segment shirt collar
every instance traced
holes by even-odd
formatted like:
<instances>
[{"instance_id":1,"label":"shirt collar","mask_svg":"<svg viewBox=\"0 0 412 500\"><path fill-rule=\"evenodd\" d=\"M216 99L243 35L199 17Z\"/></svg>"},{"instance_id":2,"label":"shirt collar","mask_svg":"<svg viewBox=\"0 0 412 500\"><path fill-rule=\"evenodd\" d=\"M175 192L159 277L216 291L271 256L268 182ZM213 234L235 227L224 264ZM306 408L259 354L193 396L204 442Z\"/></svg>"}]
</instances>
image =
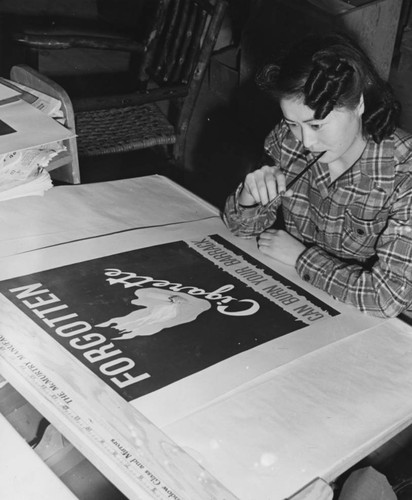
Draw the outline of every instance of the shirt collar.
<instances>
[{"instance_id":1,"label":"shirt collar","mask_svg":"<svg viewBox=\"0 0 412 500\"><path fill-rule=\"evenodd\" d=\"M334 182L336 187L342 187L353 186L363 191L370 191L375 188L381 189L388 193L393 190L394 176L394 152L394 143L392 138L385 139L379 145L370 137L367 141L365 148L360 158ZM326 186L326 191L330 186L330 178L324 173L324 169L328 170L327 165L317 166L316 174L319 175L319 179L323 179ZM322 196L327 193L320 188Z\"/></svg>"}]
</instances>

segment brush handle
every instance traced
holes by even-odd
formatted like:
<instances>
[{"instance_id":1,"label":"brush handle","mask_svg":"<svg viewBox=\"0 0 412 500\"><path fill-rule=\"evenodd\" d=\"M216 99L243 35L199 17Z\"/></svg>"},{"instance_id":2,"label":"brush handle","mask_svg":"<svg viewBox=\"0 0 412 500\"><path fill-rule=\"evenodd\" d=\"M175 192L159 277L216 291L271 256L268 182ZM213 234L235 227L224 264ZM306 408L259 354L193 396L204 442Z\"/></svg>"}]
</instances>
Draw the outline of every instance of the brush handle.
<instances>
[{"instance_id":1,"label":"brush handle","mask_svg":"<svg viewBox=\"0 0 412 500\"><path fill-rule=\"evenodd\" d=\"M288 183L286 187L286 191L290 189L316 162L325 154L325 150L318 155L300 172ZM259 213L265 212L269 210L278 203L285 192L281 192L272 200L264 206L262 206L262 211Z\"/></svg>"},{"instance_id":2,"label":"brush handle","mask_svg":"<svg viewBox=\"0 0 412 500\"><path fill-rule=\"evenodd\" d=\"M312 160L300 173L296 175L294 179L293 178L287 186L286 190L290 189L310 168L325 154L325 151L323 151Z\"/></svg>"}]
</instances>

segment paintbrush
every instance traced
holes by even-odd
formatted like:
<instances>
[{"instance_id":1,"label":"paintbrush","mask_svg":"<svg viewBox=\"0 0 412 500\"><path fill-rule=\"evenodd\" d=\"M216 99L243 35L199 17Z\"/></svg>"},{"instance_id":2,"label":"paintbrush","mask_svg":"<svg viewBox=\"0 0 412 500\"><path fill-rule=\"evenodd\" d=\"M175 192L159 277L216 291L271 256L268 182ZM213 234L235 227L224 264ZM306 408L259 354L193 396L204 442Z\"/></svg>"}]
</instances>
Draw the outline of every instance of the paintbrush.
<instances>
[{"instance_id":1,"label":"paintbrush","mask_svg":"<svg viewBox=\"0 0 412 500\"><path fill-rule=\"evenodd\" d=\"M314 165L327 151L324 151L320 153L300 172L287 184L285 192L283 191L265 205L261 207L260 213L266 212L268 211L279 202L284 193L288 190L291 189L294 184Z\"/></svg>"}]
</instances>

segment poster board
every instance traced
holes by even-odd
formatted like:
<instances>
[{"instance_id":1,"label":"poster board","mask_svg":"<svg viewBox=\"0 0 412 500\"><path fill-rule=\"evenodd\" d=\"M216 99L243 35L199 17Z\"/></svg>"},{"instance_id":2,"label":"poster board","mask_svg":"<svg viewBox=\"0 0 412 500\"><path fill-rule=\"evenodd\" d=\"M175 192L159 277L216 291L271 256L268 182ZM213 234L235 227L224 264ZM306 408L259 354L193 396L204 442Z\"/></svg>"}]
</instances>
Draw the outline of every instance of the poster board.
<instances>
[{"instance_id":1,"label":"poster board","mask_svg":"<svg viewBox=\"0 0 412 500\"><path fill-rule=\"evenodd\" d=\"M116 248L125 250L93 255L93 250L100 240L87 240L37 251L38 256L53 255L61 265L66 260L64 253L78 255L76 261L0 282L0 292L50 336L158 426L164 426L228 394L275 369L281 364L330 342L329 330L333 324L334 341L376 321L372 318L367 318L350 310L350 319L343 313L347 308L314 290L308 291L296 274L294 281L289 279L241 248L242 241L227 234L221 235L221 221L206 220L199 223L177 225L173 228L154 228L106 237L101 241L113 241ZM304 342L297 340L297 346L283 355L278 352L279 347L301 337L301 329L306 337ZM19 257L32 269L33 255ZM90 249L87 258L82 258L76 247ZM142 325L131 334L127 321ZM219 378L219 384L210 384L214 378ZM165 414L163 407L171 408Z\"/></svg>"},{"instance_id":2,"label":"poster board","mask_svg":"<svg viewBox=\"0 0 412 500\"><path fill-rule=\"evenodd\" d=\"M0 292L18 308L127 401L138 404L138 399L145 396L157 400L156 392L161 389L167 394L167 387L184 379L188 384L191 376L243 353L246 359L249 350L327 318L335 318L340 312L253 258L217 234L157 245L81 262L0 282ZM228 379L223 368L220 378L221 382L215 389L215 397L220 397L248 380L240 375ZM158 414L151 413L150 420L163 425L174 420L173 407L167 414L167 422L161 403L156 402ZM187 412L196 411L199 401L191 398L184 404ZM253 378L258 374L245 370Z\"/></svg>"}]
</instances>

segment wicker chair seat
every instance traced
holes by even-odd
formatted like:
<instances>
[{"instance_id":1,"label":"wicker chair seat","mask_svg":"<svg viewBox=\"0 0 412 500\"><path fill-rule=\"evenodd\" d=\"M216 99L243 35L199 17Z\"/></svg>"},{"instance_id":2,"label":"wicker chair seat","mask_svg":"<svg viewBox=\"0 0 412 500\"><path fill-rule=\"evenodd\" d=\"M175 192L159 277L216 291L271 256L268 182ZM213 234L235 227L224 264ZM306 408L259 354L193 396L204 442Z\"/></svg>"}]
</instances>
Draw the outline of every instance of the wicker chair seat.
<instances>
[{"instance_id":1,"label":"wicker chair seat","mask_svg":"<svg viewBox=\"0 0 412 500\"><path fill-rule=\"evenodd\" d=\"M176 140L176 134L174 128L169 122L158 106L152 102L138 106L132 106L121 108L86 111L76 113L76 129L82 133L77 137L78 152L83 156L91 156L122 152L162 145L174 144Z\"/></svg>"}]
</instances>

